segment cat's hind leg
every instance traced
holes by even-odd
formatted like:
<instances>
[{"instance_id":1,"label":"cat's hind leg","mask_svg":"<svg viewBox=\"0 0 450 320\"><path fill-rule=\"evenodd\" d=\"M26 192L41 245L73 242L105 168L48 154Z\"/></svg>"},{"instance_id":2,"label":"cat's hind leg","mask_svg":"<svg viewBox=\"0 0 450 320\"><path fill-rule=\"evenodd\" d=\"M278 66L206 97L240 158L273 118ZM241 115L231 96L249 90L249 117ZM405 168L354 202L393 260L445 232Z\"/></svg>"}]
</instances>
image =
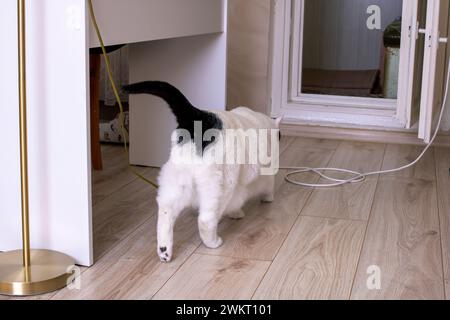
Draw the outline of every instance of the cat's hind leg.
<instances>
[{"instance_id":1,"label":"cat's hind leg","mask_svg":"<svg viewBox=\"0 0 450 320\"><path fill-rule=\"evenodd\" d=\"M184 210L192 206L193 193L191 180L186 176L184 180L182 175L178 175L179 179L166 179L173 175L172 171L168 173L163 171L160 180L160 187L158 191L158 196L157 200L159 209L158 213L157 232L157 252L162 262L171 262L173 251L173 239L174 227L177 219Z\"/></svg>"},{"instance_id":2,"label":"cat's hind leg","mask_svg":"<svg viewBox=\"0 0 450 320\"><path fill-rule=\"evenodd\" d=\"M223 242L221 237L218 236L218 225L225 211L229 196L224 195L222 184L218 181L211 181L211 178L209 182L210 183L198 184L199 201L199 211L198 224L200 236L205 246L212 249L215 249L221 246Z\"/></svg>"},{"instance_id":3,"label":"cat's hind leg","mask_svg":"<svg viewBox=\"0 0 450 320\"><path fill-rule=\"evenodd\" d=\"M209 248L214 249L219 248L223 243L222 238L218 236L217 229L218 231L218 225L220 221L220 216L217 211L201 211L198 219L198 223L200 236L205 246Z\"/></svg>"},{"instance_id":4,"label":"cat's hind leg","mask_svg":"<svg viewBox=\"0 0 450 320\"><path fill-rule=\"evenodd\" d=\"M181 212L180 210L169 206L165 206L160 208L158 213L157 236L157 252L162 262L170 262L172 258L173 250L173 232L175 223Z\"/></svg>"},{"instance_id":5,"label":"cat's hind leg","mask_svg":"<svg viewBox=\"0 0 450 320\"><path fill-rule=\"evenodd\" d=\"M237 220L242 219L245 217L245 213L242 208L245 204L245 203L248 199L248 193L246 189L247 188L236 188L232 198L230 200L228 204L228 206L226 210L226 216L232 219L233 219Z\"/></svg>"}]
</instances>

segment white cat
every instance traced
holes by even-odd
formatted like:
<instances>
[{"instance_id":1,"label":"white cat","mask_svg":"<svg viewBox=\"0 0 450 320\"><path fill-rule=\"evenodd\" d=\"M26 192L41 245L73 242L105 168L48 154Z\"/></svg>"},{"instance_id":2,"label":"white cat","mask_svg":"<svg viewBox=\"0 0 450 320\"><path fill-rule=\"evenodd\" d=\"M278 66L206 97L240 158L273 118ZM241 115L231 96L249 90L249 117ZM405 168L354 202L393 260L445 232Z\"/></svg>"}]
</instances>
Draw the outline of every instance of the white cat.
<instances>
[{"instance_id":1,"label":"white cat","mask_svg":"<svg viewBox=\"0 0 450 320\"><path fill-rule=\"evenodd\" d=\"M179 90L165 82L148 81L124 87L129 94L152 94L165 100L175 115L179 126L169 160L163 167L160 174L157 200L159 208L158 217L158 242L157 251L161 261L168 262L172 260L173 246L173 231L176 220L183 211L189 208L199 209L198 225L201 238L207 248L219 248L223 243L217 232L219 222L225 216L237 219L244 218L243 206L249 199L259 196L263 202L272 202L274 198L274 190L275 178L274 174L262 175L262 170L268 164L250 160L251 146L246 139L250 137L244 134L252 130L260 134L262 144L269 148L273 156L278 157L278 141L278 129L281 119L273 120L264 115L242 107L229 112L221 111L202 111L194 107ZM236 162L237 154L244 155L246 162ZM277 160L270 164L278 165ZM226 143L234 139L235 143ZM274 140L273 131L277 134Z\"/></svg>"}]
</instances>

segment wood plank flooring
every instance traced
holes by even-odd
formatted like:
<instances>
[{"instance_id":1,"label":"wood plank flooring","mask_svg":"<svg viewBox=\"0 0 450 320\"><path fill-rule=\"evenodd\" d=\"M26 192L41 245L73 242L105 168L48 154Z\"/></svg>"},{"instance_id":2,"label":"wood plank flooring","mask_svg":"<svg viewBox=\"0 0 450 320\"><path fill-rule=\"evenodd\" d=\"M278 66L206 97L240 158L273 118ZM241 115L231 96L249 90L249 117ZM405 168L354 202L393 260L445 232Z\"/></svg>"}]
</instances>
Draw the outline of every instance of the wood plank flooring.
<instances>
[{"instance_id":1,"label":"wood plank flooring","mask_svg":"<svg viewBox=\"0 0 450 320\"><path fill-rule=\"evenodd\" d=\"M294 226L255 295L255 299L345 299L349 296L364 236L365 227L364 222L356 221L336 220L308 217L301 217Z\"/></svg>"},{"instance_id":2,"label":"wood plank flooring","mask_svg":"<svg viewBox=\"0 0 450 320\"><path fill-rule=\"evenodd\" d=\"M36 299L304 299L450 299L450 149L433 148L416 167L401 172L369 177L366 182L331 189L317 190L294 186L284 181L284 171L279 172L276 182L276 201L271 204L249 203L246 207L246 217L238 221L226 219L221 223L220 232L225 244L217 250L206 249L202 244L198 235L195 212L187 212L180 219L175 232L174 262L167 264L160 263L156 253L156 192L129 172L120 146L103 146L105 171L93 173L94 252L97 263L92 267L82 269L81 290L62 290ZM421 147L284 137L282 141L281 166L329 166L366 171L389 169L409 163L420 153ZM379 270L380 288L368 288L368 280L373 279L373 270ZM137 168L143 175L155 179L159 170L150 168ZM320 181L316 176L304 175L309 182Z\"/></svg>"},{"instance_id":3,"label":"wood plank flooring","mask_svg":"<svg viewBox=\"0 0 450 320\"><path fill-rule=\"evenodd\" d=\"M261 261L194 254L188 260L156 295L154 299L168 299L170 300L191 299L249 300L256 289L270 264L268 261Z\"/></svg>"},{"instance_id":4,"label":"wood plank flooring","mask_svg":"<svg viewBox=\"0 0 450 320\"><path fill-rule=\"evenodd\" d=\"M359 183L351 184L337 188L330 188L314 190L310 200L302 212L303 216L310 216L334 218L340 218L356 220L367 220L369 215L377 183L377 176L371 176L363 183ZM328 167L335 168L343 168L360 172L368 172L379 171L382 164L385 149L384 145L348 142L343 142L337 149L335 154ZM343 177L341 174L335 175L339 178Z\"/></svg>"}]
</instances>

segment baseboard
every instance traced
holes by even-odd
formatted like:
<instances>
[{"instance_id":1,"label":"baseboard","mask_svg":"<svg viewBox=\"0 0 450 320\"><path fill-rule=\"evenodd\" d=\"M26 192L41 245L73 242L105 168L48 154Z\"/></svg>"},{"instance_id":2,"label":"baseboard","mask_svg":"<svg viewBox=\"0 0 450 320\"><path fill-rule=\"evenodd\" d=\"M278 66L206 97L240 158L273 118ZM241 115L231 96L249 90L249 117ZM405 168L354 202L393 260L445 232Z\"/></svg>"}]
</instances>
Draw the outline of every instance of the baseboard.
<instances>
[{"instance_id":1,"label":"baseboard","mask_svg":"<svg viewBox=\"0 0 450 320\"><path fill-rule=\"evenodd\" d=\"M414 145L424 145L423 141L417 138L417 131L409 130L386 130L379 128L363 128L341 127L337 127L329 125L288 124L282 124L281 129L282 135L309 138L328 139L354 141L359 141L379 143L405 144ZM450 147L450 133L441 133L435 141L435 146Z\"/></svg>"}]
</instances>

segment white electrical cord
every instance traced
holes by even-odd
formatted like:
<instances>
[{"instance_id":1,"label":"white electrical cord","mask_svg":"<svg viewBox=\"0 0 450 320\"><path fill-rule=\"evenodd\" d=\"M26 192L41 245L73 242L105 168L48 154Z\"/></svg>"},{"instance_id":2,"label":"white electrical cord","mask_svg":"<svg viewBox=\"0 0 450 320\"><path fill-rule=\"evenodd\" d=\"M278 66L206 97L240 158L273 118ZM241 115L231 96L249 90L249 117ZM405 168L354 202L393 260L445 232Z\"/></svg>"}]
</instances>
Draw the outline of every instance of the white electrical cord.
<instances>
[{"instance_id":1,"label":"white electrical cord","mask_svg":"<svg viewBox=\"0 0 450 320\"><path fill-rule=\"evenodd\" d=\"M450 80L450 60L449 60L445 94L436 130L429 143L415 161L407 165L395 169L365 173L350 170L335 168L319 168L297 167L280 167L280 169L289 170L294 170L286 174L285 178L289 183L300 186L314 188L330 188L352 183L359 183L365 181L367 177L375 175L392 173L401 171L416 165L423 157L433 144L439 132L446 107L448 97ZM308 173L308 172L317 174L318 175L326 180L330 181L332 183L322 183L316 184L306 183L302 181L291 178L292 176L300 174ZM325 174L325 172L347 173L354 176L347 179L339 179L331 177Z\"/></svg>"}]
</instances>

